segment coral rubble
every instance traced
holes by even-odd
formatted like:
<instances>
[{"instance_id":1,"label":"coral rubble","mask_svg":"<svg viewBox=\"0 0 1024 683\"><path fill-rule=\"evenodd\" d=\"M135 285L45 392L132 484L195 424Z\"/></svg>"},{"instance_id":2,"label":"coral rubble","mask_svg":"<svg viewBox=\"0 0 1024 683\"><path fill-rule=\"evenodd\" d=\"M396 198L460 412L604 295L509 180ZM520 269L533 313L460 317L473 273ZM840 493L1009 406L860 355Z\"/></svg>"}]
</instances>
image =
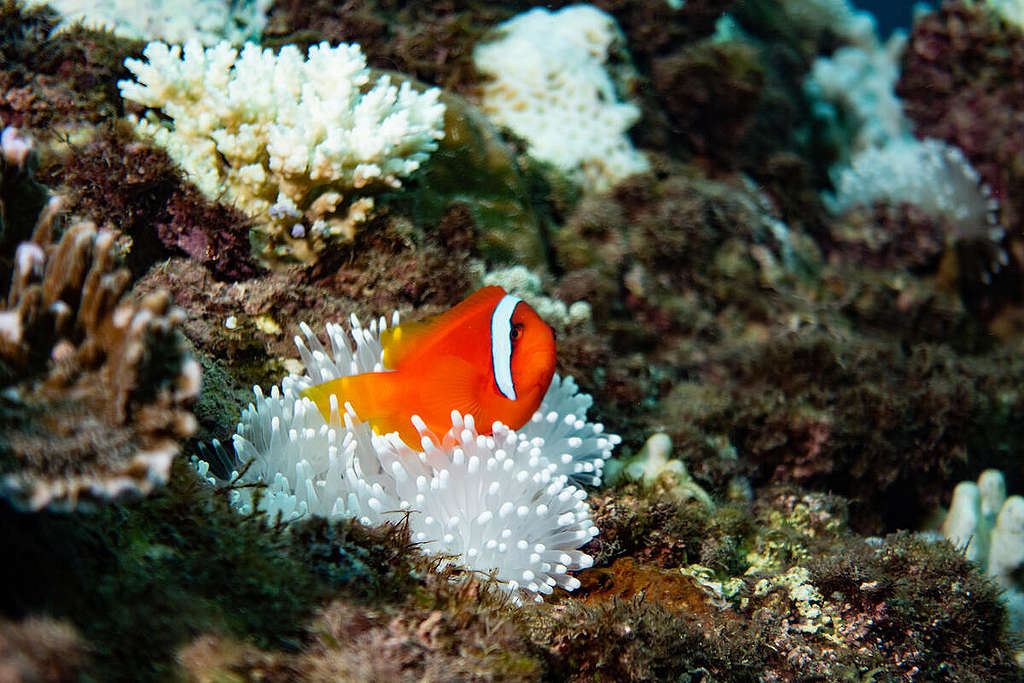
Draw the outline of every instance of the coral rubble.
<instances>
[{"instance_id":1,"label":"coral rubble","mask_svg":"<svg viewBox=\"0 0 1024 683\"><path fill-rule=\"evenodd\" d=\"M184 254L208 268L218 279L230 281L249 279L262 270L251 253L249 234L251 219L237 209L208 199L192 185L181 181L181 173L165 150L135 139L127 125L98 128L92 139L50 155L40 175L60 187L72 212L89 216L101 226L115 227L132 239L132 248L126 256L126 264L136 276L143 274L153 265L173 255Z\"/></svg>"},{"instance_id":2,"label":"coral rubble","mask_svg":"<svg viewBox=\"0 0 1024 683\"><path fill-rule=\"evenodd\" d=\"M116 117L120 110L116 79L128 75L121 62L141 46L130 40L122 39L100 30L91 30L76 26L62 32L55 31L60 18L50 7L44 5L27 8L20 2L5 2L0 10L0 39L3 43L4 60L0 68L0 114L8 124L31 129L48 138L73 134L80 126L98 123Z\"/></svg>"}]
</instances>

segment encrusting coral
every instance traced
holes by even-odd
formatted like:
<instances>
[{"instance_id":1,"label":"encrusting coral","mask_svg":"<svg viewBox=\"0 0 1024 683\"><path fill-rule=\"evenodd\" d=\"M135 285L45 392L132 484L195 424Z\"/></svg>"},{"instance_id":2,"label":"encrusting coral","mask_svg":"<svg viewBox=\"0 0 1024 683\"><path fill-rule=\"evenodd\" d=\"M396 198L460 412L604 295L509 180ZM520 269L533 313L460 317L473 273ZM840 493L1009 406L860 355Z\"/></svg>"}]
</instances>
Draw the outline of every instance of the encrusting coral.
<instances>
[{"instance_id":1,"label":"encrusting coral","mask_svg":"<svg viewBox=\"0 0 1024 683\"><path fill-rule=\"evenodd\" d=\"M478 45L474 53L475 67L495 80L483 86L482 107L498 124L506 125L529 142L531 156L551 163L590 190L603 191L626 176L648 169L648 160L634 148L625 132L641 117L637 105L621 101L606 65L613 44L624 40L613 17L587 4L578 4L553 13L538 7L497 26L497 38Z\"/></svg>"},{"instance_id":2,"label":"encrusting coral","mask_svg":"<svg viewBox=\"0 0 1024 683\"><path fill-rule=\"evenodd\" d=\"M680 502L630 484L595 494L595 522L602 534L586 549L596 554L595 568L581 575L582 587L555 610L533 611L541 638L552 654L550 677L560 680L674 680L680 671L706 670L705 681L846 680L850 671L874 671L874 680L922 679L969 681L1014 680L1011 641L1002 630L1005 619L998 588L948 543L932 543L908 533L868 539L849 533L844 499L782 485L758 488L755 504L723 503L712 512L696 501Z\"/></svg>"},{"instance_id":3,"label":"encrusting coral","mask_svg":"<svg viewBox=\"0 0 1024 683\"><path fill-rule=\"evenodd\" d=\"M256 401L244 412L233 442L238 462L230 458L233 503L244 513L258 509L290 519L312 514L328 517L353 517L366 524L407 521L412 537L426 552L451 557L473 570L493 574L515 602L551 593L555 585L572 591L580 582L566 572L591 566L591 557L577 550L596 535L582 484L600 484L604 463L619 440L618 435L604 434L602 425L585 421L591 398L578 392L572 378L555 378L534 418L516 432L495 422L492 436L479 435L471 416L452 415L452 429L443 435L431 434L421 422L417 425L426 451L414 452L393 434L381 436L334 403L327 423L312 403L299 395L304 388L343 376L382 369L379 335L389 326L383 318L364 328L352 317L351 343L339 325L328 325L331 353L324 349L308 326L302 326L305 339L295 338L308 374L288 377L266 397L257 386ZM210 461L197 461L199 472L213 480Z\"/></svg>"},{"instance_id":4,"label":"encrusting coral","mask_svg":"<svg viewBox=\"0 0 1024 683\"><path fill-rule=\"evenodd\" d=\"M204 50L197 41L181 46L152 41L143 52L148 62L130 59L125 62L138 81L119 81L122 97L151 109L147 118L138 121L137 132L163 146L207 197L228 201L257 220L253 236L264 259L313 261L326 246L352 239L357 226L368 218L374 201L363 193L374 187L396 187L426 159L443 136L444 108L436 88L418 92L408 81L394 87L389 76L382 76L368 89L372 79L359 45L314 45L305 60L294 46L285 46L278 54L249 42L239 51L226 42ZM156 108L173 121L173 127L156 117Z\"/></svg>"},{"instance_id":5,"label":"encrusting coral","mask_svg":"<svg viewBox=\"0 0 1024 683\"><path fill-rule=\"evenodd\" d=\"M0 307L0 372L8 387L0 404L2 489L4 495L28 509L75 507L81 499L111 500L129 492L146 493L167 478L180 441L194 432L195 420L188 406L199 390L199 364L185 353L178 327L184 316L161 291L137 301L122 300L131 275L117 264L122 246L115 231L98 229L87 221L73 222L57 240L61 199L54 196L44 209L31 241L22 242L14 252L10 288Z\"/></svg>"}]
</instances>

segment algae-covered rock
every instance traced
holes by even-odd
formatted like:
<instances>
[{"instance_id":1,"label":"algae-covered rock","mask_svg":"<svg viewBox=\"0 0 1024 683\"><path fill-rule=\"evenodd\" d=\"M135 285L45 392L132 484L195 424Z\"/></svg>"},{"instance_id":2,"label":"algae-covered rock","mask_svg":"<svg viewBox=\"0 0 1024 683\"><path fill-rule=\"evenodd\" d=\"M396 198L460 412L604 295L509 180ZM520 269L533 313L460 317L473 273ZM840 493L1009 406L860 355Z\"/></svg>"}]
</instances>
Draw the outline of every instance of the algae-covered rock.
<instances>
[{"instance_id":1,"label":"algae-covered rock","mask_svg":"<svg viewBox=\"0 0 1024 683\"><path fill-rule=\"evenodd\" d=\"M545 245L539 219L534 207L530 172L521 167L516 153L502 138L495 127L476 107L457 95L445 93L441 99L445 106L445 136L415 176L419 186L413 190L386 196L387 204L410 213L417 224L433 225L438 223L452 204L460 203L466 206L477 223L477 246L482 256L492 262L521 264L533 268L546 265Z\"/></svg>"}]
</instances>

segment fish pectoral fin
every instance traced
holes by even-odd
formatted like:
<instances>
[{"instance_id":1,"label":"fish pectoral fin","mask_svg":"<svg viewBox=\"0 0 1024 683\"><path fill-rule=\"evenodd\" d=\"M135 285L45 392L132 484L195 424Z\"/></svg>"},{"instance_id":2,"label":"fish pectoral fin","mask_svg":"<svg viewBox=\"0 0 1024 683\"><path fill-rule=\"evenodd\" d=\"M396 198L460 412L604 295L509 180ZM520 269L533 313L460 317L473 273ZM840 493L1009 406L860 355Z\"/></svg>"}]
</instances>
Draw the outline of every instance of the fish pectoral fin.
<instances>
[{"instance_id":1,"label":"fish pectoral fin","mask_svg":"<svg viewBox=\"0 0 1024 683\"><path fill-rule=\"evenodd\" d=\"M486 390L485 378L480 369L464 359L456 356L443 356L438 358L424 371L422 378L424 383L420 392L417 403L426 415L435 415L443 418L447 428L451 426L448 417L453 409L463 415L472 414L476 418L481 418L481 391Z\"/></svg>"}]
</instances>

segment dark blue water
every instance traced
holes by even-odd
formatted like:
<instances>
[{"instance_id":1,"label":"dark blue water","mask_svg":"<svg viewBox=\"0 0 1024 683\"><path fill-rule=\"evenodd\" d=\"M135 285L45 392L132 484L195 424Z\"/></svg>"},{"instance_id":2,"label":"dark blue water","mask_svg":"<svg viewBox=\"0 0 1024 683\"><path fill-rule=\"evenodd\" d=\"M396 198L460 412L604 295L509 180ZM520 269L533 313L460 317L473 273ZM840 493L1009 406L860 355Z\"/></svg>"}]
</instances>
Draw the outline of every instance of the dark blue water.
<instances>
[{"instance_id":1,"label":"dark blue water","mask_svg":"<svg viewBox=\"0 0 1024 683\"><path fill-rule=\"evenodd\" d=\"M912 21L913 7L917 5L935 6L935 2L921 2L917 0L854 0L853 4L857 7L872 12L875 16L878 23L879 35L885 39L894 29L901 28L908 31Z\"/></svg>"}]
</instances>

